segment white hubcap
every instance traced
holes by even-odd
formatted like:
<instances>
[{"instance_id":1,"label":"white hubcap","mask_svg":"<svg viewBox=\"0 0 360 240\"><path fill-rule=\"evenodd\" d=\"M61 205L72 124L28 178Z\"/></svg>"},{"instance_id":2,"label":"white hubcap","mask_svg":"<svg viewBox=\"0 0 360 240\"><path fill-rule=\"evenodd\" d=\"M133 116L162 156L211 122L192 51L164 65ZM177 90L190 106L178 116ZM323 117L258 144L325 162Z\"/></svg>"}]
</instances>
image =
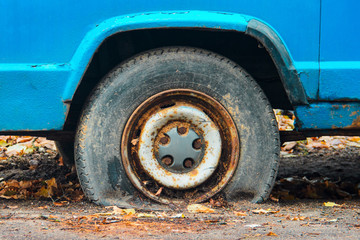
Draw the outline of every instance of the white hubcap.
<instances>
[{"instance_id":1,"label":"white hubcap","mask_svg":"<svg viewBox=\"0 0 360 240\"><path fill-rule=\"evenodd\" d=\"M187 189L195 187L206 181L214 172L219 162L221 154L221 138L219 130L210 118L202 111L196 108L187 106L174 106L159 111L152 115L145 124L141 133L139 141L139 150L138 155L142 166L149 176L150 176L160 184L173 189ZM160 130L170 123L176 121L189 123L191 128L200 133L204 143L202 149L203 153L202 158L198 160L198 164L193 168L186 172L176 172L166 168L160 164L155 153L155 140ZM194 156L194 151L191 150L191 146L186 146L187 142L182 140L182 144L169 148L169 155L178 155L182 151L188 151L190 155ZM183 136L191 139L195 139L196 133L192 130ZM183 160L176 160L177 168L179 168L179 161ZM192 144L190 140L187 144ZM177 135L172 133L173 137ZM194 137L190 136L191 133Z\"/></svg>"}]
</instances>

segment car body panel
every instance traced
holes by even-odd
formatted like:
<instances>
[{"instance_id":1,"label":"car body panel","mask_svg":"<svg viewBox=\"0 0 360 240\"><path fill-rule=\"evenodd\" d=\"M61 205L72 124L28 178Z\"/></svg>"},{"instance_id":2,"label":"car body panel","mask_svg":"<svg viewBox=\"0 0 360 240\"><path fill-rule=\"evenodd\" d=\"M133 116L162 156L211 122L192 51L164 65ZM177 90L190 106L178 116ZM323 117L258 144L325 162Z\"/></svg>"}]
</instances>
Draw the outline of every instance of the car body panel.
<instances>
[{"instance_id":1,"label":"car body panel","mask_svg":"<svg viewBox=\"0 0 360 240\"><path fill-rule=\"evenodd\" d=\"M309 1L297 0L291 1L279 0L275 1L263 0L249 1L241 0L217 1L213 0L175 1L147 1L139 0L135 1L117 0L102 1L92 0L68 1L50 1L36 0L29 2L15 0L0 2L0 97L1 123L0 131L23 131L62 130L71 101L92 57L101 43L107 38L116 33L135 30L161 28L184 28L222 30L245 32L251 20L256 20L264 24L276 35L267 37L279 39L290 61L289 67L300 80L300 87L289 88L288 94L304 93L306 100L299 103L293 100L298 119L308 117L302 109L308 109L307 101L312 102L327 100L336 101L344 99L360 100L358 79L359 68L359 48L351 52L355 43L340 45L345 40L355 41L359 35L354 29L355 11L344 9L352 13L343 20L330 18L337 7L319 0ZM345 29L345 35L335 34L334 25L337 30ZM322 124L319 117L317 128L327 128L328 124ZM309 127L312 125L300 124L300 129ZM330 50L336 44L336 51ZM360 4L351 1L356 7ZM348 3L341 3L342 8ZM353 87L347 86L353 82ZM288 83L284 80L285 88Z\"/></svg>"},{"instance_id":2,"label":"car body panel","mask_svg":"<svg viewBox=\"0 0 360 240\"><path fill-rule=\"evenodd\" d=\"M360 49L359 45L360 39L360 20L359 16L360 2L354 0L342 1L328 0L322 2L321 27L320 75L320 80L319 99L329 101L341 99L346 100L360 100Z\"/></svg>"}]
</instances>

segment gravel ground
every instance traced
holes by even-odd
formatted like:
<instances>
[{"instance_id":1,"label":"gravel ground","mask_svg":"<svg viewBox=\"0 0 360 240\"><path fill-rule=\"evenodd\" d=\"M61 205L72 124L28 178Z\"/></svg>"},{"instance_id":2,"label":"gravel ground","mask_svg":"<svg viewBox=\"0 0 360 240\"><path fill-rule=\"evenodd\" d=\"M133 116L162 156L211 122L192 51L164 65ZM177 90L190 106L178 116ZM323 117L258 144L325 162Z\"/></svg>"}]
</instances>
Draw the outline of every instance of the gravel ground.
<instances>
[{"instance_id":1,"label":"gravel ground","mask_svg":"<svg viewBox=\"0 0 360 240\"><path fill-rule=\"evenodd\" d=\"M285 155L281 160L278 179L270 200L263 204L254 204L244 201L231 204L224 203L218 204L204 203L213 208L215 213L191 213L185 209L176 209L165 211L137 211L131 214L114 214L112 209L97 206L84 200L76 202L71 201L61 202L53 199L57 204L51 200L38 200L30 198L26 200L6 199L0 199L0 239L43 239L47 238L58 239L212 239L260 239L265 238L292 239L347 239L359 239L360 233L360 211L359 190L360 176L359 172L360 153L359 148L349 147L342 149L335 149L328 148L304 153L300 151ZM47 152L20 156L14 156L1 163L0 174L1 181L18 180L28 180L56 178L59 184L66 184L70 181L75 185L77 180L74 172L63 166L59 166L59 157L56 152ZM325 202L336 203L337 205L330 207L323 206ZM32 163L37 166L31 168Z\"/></svg>"}]
</instances>

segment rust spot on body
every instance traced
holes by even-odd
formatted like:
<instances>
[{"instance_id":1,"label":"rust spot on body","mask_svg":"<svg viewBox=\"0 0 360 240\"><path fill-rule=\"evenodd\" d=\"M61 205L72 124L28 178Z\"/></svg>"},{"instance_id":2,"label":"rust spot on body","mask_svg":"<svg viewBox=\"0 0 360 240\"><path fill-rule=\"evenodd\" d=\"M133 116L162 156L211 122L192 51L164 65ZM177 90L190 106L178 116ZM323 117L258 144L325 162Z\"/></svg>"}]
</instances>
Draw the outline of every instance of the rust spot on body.
<instances>
[{"instance_id":1,"label":"rust spot on body","mask_svg":"<svg viewBox=\"0 0 360 240\"><path fill-rule=\"evenodd\" d=\"M356 111L352 112L349 116L351 117L357 115L358 115L359 111Z\"/></svg>"},{"instance_id":2,"label":"rust spot on body","mask_svg":"<svg viewBox=\"0 0 360 240\"><path fill-rule=\"evenodd\" d=\"M354 119L351 125L344 128L345 129L359 129L360 127L360 116L359 116L355 119Z\"/></svg>"}]
</instances>

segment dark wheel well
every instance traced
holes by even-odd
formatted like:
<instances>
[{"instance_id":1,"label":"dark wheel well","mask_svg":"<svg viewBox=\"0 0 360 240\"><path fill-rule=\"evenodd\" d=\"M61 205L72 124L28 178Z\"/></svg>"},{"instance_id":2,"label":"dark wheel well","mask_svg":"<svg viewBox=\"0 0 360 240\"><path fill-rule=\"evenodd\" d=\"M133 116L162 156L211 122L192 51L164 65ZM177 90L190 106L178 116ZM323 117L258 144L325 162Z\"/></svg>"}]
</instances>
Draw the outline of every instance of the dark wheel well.
<instances>
[{"instance_id":1,"label":"dark wheel well","mask_svg":"<svg viewBox=\"0 0 360 240\"><path fill-rule=\"evenodd\" d=\"M106 39L99 47L95 53L79 85L73 98L64 129L71 131L75 130L81 109L89 94L94 87L106 74L120 63L136 54L150 49L167 46L187 46L200 48L212 51L222 55L234 61L244 68L257 82L265 93L269 100L273 108L290 109L292 108L283 86L276 68L269 54L263 46L255 39L240 32L197 29L151 29L147 30L137 30L115 34Z\"/></svg>"}]
</instances>

